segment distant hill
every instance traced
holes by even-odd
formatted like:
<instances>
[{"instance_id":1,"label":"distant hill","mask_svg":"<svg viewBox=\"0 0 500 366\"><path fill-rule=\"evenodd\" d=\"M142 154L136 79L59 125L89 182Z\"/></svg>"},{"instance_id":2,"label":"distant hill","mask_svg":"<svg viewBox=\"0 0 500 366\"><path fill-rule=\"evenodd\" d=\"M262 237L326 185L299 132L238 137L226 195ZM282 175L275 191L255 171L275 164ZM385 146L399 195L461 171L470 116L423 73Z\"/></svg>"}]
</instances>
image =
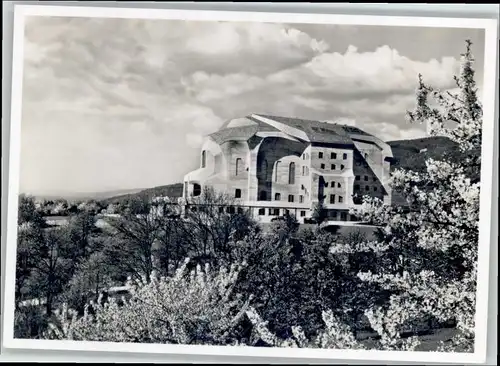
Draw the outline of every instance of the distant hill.
<instances>
[{"instance_id":1,"label":"distant hill","mask_svg":"<svg viewBox=\"0 0 500 366\"><path fill-rule=\"evenodd\" d=\"M448 138L437 136L423 138L392 141L386 142L391 146L395 162L392 166L392 170L397 169L409 169L415 171L421 171L425 169L425 161L430 158L441 160L439 159L461 155L457 144Z\"/></svg>"},{"instance_id":2,"label":"distant hill","mask_svg":"<svg viewBox=\"0 0 500 366\"><path fill-rule=\"evenodd\" d=\"M140 191L122 195L115 196L105 199L109 203L115 203L125 201L135 196L139 196L146 197L150 199L156 196L167 196L176 199L182 196L183 188L183 183L177 183L161 186L140 190Z\"/></svg>"},{"instance_id":3,"label":"distant hill","mask_svg":"<svg viewBox=\"0 0 500 366\"><path fill-rule=\"evenodd\" d=\"M437 160L448 159L452 160L459 159L462 154L459 149L458 144L446 137L436 136L424 138L392 141L387 142L391 147L395 161L391 167L391 171L398 169L406 169L421 172L426 170L426 161L430 158ZM396 192L393 192L392 201L394 205L406 205L406 199Z\"/></svg>"},{"instance_id":4,"label":"distant hill","mask_svg":"<svg viewBox=\"0 0 500 366\"><path fill-rule=\"evenodd\" d=\"M137 188L135 189L126 189L109 191L97 192L46 192L26 193L29 195L33 196L37 199L42 200L53 200L64 199L68 201L74 201L97 200L101 200L120 195L133 194L139 192L143 190L143 188Z\"/></svg>"}]
</instances>

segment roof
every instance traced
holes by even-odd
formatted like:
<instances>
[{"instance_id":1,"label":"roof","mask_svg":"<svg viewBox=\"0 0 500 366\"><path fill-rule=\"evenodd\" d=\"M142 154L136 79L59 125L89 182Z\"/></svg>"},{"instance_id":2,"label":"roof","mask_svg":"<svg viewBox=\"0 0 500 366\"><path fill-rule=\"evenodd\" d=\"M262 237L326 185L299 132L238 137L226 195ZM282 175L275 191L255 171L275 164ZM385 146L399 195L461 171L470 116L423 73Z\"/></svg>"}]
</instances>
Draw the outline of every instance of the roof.
<instances>
[{"instance_id":1,"label":"roof","mask_svg":"<svg viewBox=\"0 0 500 366\"><path fill-rule=\"evenodd\" d=\"M219 144L229 141L234 140L247 140L256 134L259 130L259 126L243 126L245 127L224 128L217 131L209 135L216 142Z\"/></svg>"},{"instance_id":2,"label":"roof","mask_svg":"<svg viewBox=\"0 0 500 366\"><path fill-rule=\"evenodd\" d=\"M232 119L225 122L219 130L209 135L218 144L233 140L247 140L259 132L278 132L287 134L299 139L306 140L311 143L328 144L330 143L354 145L353 138L357 136L363 136L370 137L371 135L356 127L323 121L259 114L252 114L244 117Z\"/></svg>"},{"instance_id":3,"label":"roof","mask_svg":"<svg viewBox=\"0 0 500 366\"><path fill-rule=\"evenodd\" d=\"M257 115L283 124L305 132L311 142L320 143L343 143L352 144L352 141L347 133L341 125L314 120L266 115L261 115Z\"/></svg>"},{"instance_id":4,"label":"roof","mask_svg":"<svg viewBox=\"0 0 500 366\"><path fill-rule=\"evenodd\" d=\"M257 120L255 120L250 117L240 118L226 121L219 130L209 135L216 142L219 144L233 140L247 140L253 136L258 132L278 132L279 130L269 125Z\"/></svg>"}]
</instances>

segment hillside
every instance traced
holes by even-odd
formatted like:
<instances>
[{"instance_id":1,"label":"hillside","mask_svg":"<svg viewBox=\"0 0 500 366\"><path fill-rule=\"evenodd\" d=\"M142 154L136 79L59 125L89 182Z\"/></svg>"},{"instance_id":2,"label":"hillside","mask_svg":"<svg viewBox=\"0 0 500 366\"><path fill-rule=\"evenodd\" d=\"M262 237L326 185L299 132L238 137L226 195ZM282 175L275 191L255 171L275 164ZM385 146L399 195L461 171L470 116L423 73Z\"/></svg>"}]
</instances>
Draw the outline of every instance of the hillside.
<instances>
[{"instance_id":1,"label":"hillside","mask_svg":"<svg viewBox=\"0 0 500 366\"><path fill-rule=\"evenodd\" d=\"M391 171L398 169L406 169L421 172L426 169L426 160L431 158L437 160L448 159L452 161L461 159L465 156L459 149L457 144L451 140L445 137L436 136L417 139L392 141L388 142L392 149L395 162L391 167ZM394 205L406 205L406 199L396 192L393 192L392 201ZM479 173L477 173L475 178L479 179Z\"/></svg>"},{"instance_id":2,"label":"hillside","mask_svg":"<svg viewBox=\"0 0 500 366\"><path fill-rule=\"evenodd\" d=\"M417 139L392 141L386 142L391 146L395 162L391 169L407 169L415 171L422 171L425 167L425 161L430 158L437 159L442 159L448 157L457 156L460 152L456 143L445 137L436 136Z\"/></svg>"},{"instance_id":3,"label":"hillside","mask_svg":"<svg viewBox=\"0 0 500 366\"><path fill-rule=\"evenodd\" d=\"M176 199L182 196L183 183L177 183L145 189L135 193L127 194L111 197L106 200L109 203L115 203L119 202L126 201L136 196L146 197L150 199L156 196L167 196Z\"/></svg>"},{"instance_id":4,"label":"hillside","mask_svg":"<svg viewBox=\"0 0 500 366\"><path fill-rule=\"evenodd\" d=\"M96 200L102 200L107 199L111 197L119 196L129 194L133 194L139 192L143 190L143 188L139 188L137 189L126 189L110 191L96 192L26 192L25 194L35 197L38 200L54 201L59 200L66 200L69 202L79 201Z\"/></svg>"}]
</instances>

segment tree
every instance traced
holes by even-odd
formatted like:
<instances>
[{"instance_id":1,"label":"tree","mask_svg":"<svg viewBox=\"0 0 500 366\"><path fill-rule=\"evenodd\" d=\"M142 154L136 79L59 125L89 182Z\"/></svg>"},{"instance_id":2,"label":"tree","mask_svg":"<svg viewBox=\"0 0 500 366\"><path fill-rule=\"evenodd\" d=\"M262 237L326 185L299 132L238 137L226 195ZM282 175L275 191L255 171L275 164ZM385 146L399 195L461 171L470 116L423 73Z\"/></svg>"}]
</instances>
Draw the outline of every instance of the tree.
<instances>
[{"instance_id":1,"label":"tree","mask_svg":"<svg viewBox=\"0 0 500 366\"><path fill-rule=\"evenodd\" d=\"M262 318L269 322L269 329L280 338L287 338L293 335L291 325L301 326L307 337L316 336L323 325L321 313L332 307L336 317L340 314L347 323L346 317L352 314L345 315L343 304L346 298L351 298L356 295L353 287L360 282L354 268L347 270L343 260L337 255L330 252L330 247L337 237L319 228L297 232L296 221L291 218L284 217L273 222L268 233L256 232L232 244L232 251L238 254L239 260L243 260L248 264L241 273L237 289L239 293L255 293L252 305ZM358 306L363 306L362 302L352 301Z\"/></svg>"},{"instance_id":2,"label":"tree","mask_svg":"<svg viewBox=\"0 0 500 366\"><path fill-rule=\"evenodd\" d=\"M234 239L243 238L257 225L255 221L250 218L248 214L243 208L238 206L234 198L223 192L220 192L210 187L205 187L199 197L194 197L187 200L187 208L184 214L185 229L184 233L185 240L191 251L190 256L194 262L209 262L215 265L230 262L231 258L230 242Z\"/></svg>"},{"instance_id":3,"label":"tree","mask_svg":"<svg viewBox=\"0 0 500 366\"><path fill-rule=\"evenodd\" d=\"M160 223L159 228L159 234L157 239L156 254L157 261L156 266L163 275L170 276L182 263L184 258L188 257L191 253L190 248L185 239L187 230L185 222L180 213L180 207L172 203L168 197L161 197L161 199L157 198L154 204L155 211L159 216Z\"/></svg>"},{"instance_id":4,"label":"tree","mask_svg":"<svg viewBox=\"0 0 500 366\"><path fill-rule=\"evenodd\" d=\"M31 224L43 227L45 224L43 217L38 208L34 197L22 194L19 197L18 222L18 225Z\"/></svg>"},{"instance_id":5,"label":"tree","mask_svg":"<svg viewBox=\"0 0 500 366\"><path fill-rule=\"evenodd\" d=\"M246 314L254 326L255 335L268 345L275 347L298 348L323 348L346 349L364 349L365 347L355 339L348 325L343 324L330 310L323 311L321 315L324 325L324 329L317 335L312 338L308 338L300 326L295 326L291 327L291 331L292 335L284 339L276 335L268 329L268 322L263 320L254 308L250 308Z\"/></svg>"},{"instance_id":6,"label":"tree","mask_svg":"<svg viewBox=\"0 0 500 366\"><path fill-rule=\"evenodd\" d=\"M237 264L228 269L222 268L218 271L211 270L207 265L204 269L199 264L195 270L187 272L187 260L176 272L173 277L162 277L152 276L151 281L131 281L128 285L131 291L131 298L123 301L122 306L114 297L104 304L99 302L91 304L81 318L65 306L58 312L56 320L50 326L46 338L93 341L189 344L233 345L238 343L240 338L238 326L248 308L248 299L237 297L232 301L233 290L240 268Z\"/></svg>"},{"instance_id":7,"label":"tree","mask_svg":"<svg viewBox=\"0 0 500 366\"><path fill-rule=\"evenodd\" d=\"M366 312L374 328L382 337L385 349L397 349L404 344L401 334L407 329L414 329L416 322L431 317L441 321L455 321L458 331L451 346L456 351L469 351L473 349L479 213L479 198L480 184L474 180L474 173L480 163L480 151L482 127L482 108L476 94L471 43L467 41L466 51L462 56L461 74L455 79L460 92L456 94L434 89L424 83L423 78L419 75L416 109L407 114L409 121L415 123L429 123L434 134L445 135L458 144L463 154L458 159L427 160L425 172L416 172L399 169L392 174L392 189L400 192L406 197L408 204L405 209L386 206L379 200L365 197L362 209L354 212L365 220L381 225L385 228L381 240L375 245L365 245L364 251L376 247L388 265L375 272L360 272L359 277L365 281L377 284L383 289L393 293L387 304L373 307ZM438 106L431 107L430 96Z\"/></svg>"},{"instance_id":8,"label":"tree","mask_svg":"<svg viewBox=\"0 0 500 366\"><path fill-rule=\"evenodd\" d=\"M312 215L312 219L315 221L318 226L322 224L326 219L327 217L327 213L324 207L324 203L320 200L314 207Z\"/></svg>"},{"instance_id":9,"label":"tree","mask_svg":"<svg viewBox=\"0 0 500 366\"><path fill-rule=\"evenodd\" d=\"M32 196L20 195L19 200L18 227L18 235L16 267L16 301L21 301L24 297L25 293L29 293L29 289L26 288L27 282L31 275L37 259L32 255L31 251L33 242L41 242L43 239L43 233L46 223L36 206L35 200Z\"/></svg>"},{"instance_id":10,"label":"tree","mask_svg":"<svg viewBox=\"0 0 500 366\"><path fill-rule=\"evenodd\" d=\"M56 296L61 293L63 286L69 279L72 273L73 261L64 257L63 253L67 252L67 236L64 228L55 228L42 231L35 231L26 236L26 244L29 255L33 259L29 280L31 284L30 295L46 301L46 314L50 316Z\"/></svg>"},{"instance_id":11,"label":"tree","mask_svg":"<svg viewBox=\"0 0 500 366\"><path fill-rule=\"evenodd\" d=\"M90 300L97 301L101 292L113 285L113 278L112 280L113 268L109 264L105 255L101 252L97 251L84 260L76 266L73 276L67 285L62 297L64 302L68 304L72 308L78 311L83 311L84 307Z\"/></svg>"},{"instance_id":12,"label":"tree","mask_svg":"<svg viewBox=\"0 0 500 366\"><path fill-rule=\"evenodd\" d=\"M160 234L161 222L161 215L155 210L151 210L152 205L146 197L138 197L131 201L127 209L118 217L106 217L105 220L109 225L111 230L109 234L113 239L107 242L108 245L103 249L109 258L116 261L116 265L121 268L124 272L130 274L136 278L142 278L144 275L148 283L155 268L153 254L154 256L155 246Z\"/></svg>"}]
</instances>

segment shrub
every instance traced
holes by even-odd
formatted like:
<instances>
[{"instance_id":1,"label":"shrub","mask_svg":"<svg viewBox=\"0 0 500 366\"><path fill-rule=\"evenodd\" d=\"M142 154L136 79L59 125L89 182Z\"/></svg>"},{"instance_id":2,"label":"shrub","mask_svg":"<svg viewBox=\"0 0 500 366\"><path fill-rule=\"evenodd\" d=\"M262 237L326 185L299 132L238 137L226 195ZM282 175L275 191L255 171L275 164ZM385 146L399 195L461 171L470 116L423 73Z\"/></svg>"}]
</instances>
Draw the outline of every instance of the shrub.
<instances>
[{"instance_id":1,"label":"shrub","mask_svg":"<svg viewBox=\"0 0 500 366\"><path fill-rule=\"evenodd\" d=\"M233 297L233 288L241 267L234 266L229 270L222 268L217 272L213 272L207 266L204 270L200 266L186 275L187 260L173 277L158 277L154 274L150 282L138 281L129 283L131 295L129 300L122 299L122 304L112 297L106 303L92 303L87 307L83 316L78 318L76 312L64 306L57 313L57 320L51 323L46 337L53 339L126 342L190 344L210 344L215 345L234 344L239 338L238 327L249 302L238 295Z\"/></svg>"}]
</instances>

